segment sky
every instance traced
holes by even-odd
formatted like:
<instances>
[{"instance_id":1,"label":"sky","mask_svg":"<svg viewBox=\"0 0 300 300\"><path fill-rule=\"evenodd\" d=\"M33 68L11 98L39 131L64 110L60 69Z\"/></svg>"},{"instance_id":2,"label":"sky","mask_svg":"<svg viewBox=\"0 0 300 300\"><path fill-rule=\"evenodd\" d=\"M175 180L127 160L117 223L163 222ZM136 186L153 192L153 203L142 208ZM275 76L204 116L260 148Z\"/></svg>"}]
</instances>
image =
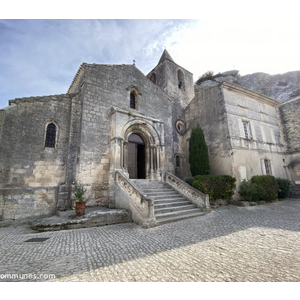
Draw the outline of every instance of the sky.
<instances>
[{"instance_id":1,"label":"sky","mask_svg":"<svg viewBox=\"0 0 300 300\"><path fill-rule=\"evenodd\" d=\"M114 18L95 18L94 13L87 19L85 12L81 18L77 17L80 11L63 20L59 14L56 18L42 13L24 18L10 14L6 17L0 13L0 108L7 106L9 100L20 97L37 96L66 93L81 63L118 64L131 64L136 60L136 65L145 75L155 67L164 49L168 51L176 63L193 73L195 81L208 70L217 73L235 69L242 75L258 72L273 74L279 74L300 69L300 19L295 6L288 6L288 11L281 5L276 6L276 0L271 10L269 5L263 6L262 2L251 1L252 5L240 7L236 1L234 9L229 0L215 12L215 7L202 5L197 13L192 14L192 18L187 18L186 10L180 10L166 18L160 18L161 14L157 13L157 18L146 15L147 18L135 19L133 13L126 15L133 18L122 18L122 14ZM259 2L259 7L255 6Z\"/></svg>"}]
</instances>

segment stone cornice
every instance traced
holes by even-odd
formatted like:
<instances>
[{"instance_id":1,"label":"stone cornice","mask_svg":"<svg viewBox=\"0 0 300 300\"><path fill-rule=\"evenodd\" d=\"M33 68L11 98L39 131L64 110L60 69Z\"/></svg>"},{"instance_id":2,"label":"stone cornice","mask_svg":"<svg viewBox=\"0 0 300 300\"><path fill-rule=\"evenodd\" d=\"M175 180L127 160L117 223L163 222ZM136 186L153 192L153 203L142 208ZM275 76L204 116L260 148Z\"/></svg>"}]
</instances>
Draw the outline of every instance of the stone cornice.
<instances>
[{"instance_id":1,"label":"stone cornice","mask_svg":"<svg viewBox=\"0 0 300 300\"><path fill-rule=\"evenodd\" d=\"M9 105L11 106L21 104L27 102L36 102L40 101L44 102L49 101L62 101L60 100L65 99L69 100L71 99L76 95L78 95L75 93L69 94L60 94L54 95L40 96L36 96L20 98L16 98L12 100L9 100Z\"/></svg>"},{"instance_id":2,"label":"stone cornice","mask_svg":"<svg viewBox=\"0 0 300 300\"><path fill-rule=\"evenodd\" d=\"M294 98L289 100L282 103L281 102L279 106L281 106L295 101L295 102L300 100L300 96L298 96Z\"/></svg>"},{"instance_id":3,"label":"stone cornice","mask_svg":"<svg viewBox=\"0 0 300 300\"><path fill-rule=\"evenodd\" d=\"M114 107L112 107L111 112L112 115L117 112L123 114L125 114L130 116L139 118L149 120L155 123L159 123L163 124L165 123L157 119L140 114L134 112L130 110L131 111L129 111Z\"/></svg>"},{"instance_id":4,"label":"stone cornice","mask_svg":"<svg viewBox=\"0 0 300 300\"><path fill-rule=\"evenodd\" d=\"M253 98L263 102L270 105L275 106L281 105L279 104L281 103L273 99L258 93L247 89L240 86L239 85L227 82L225 82L221 84L221 87L244 95L249 96Z\"/></svg>"}]
</instances>

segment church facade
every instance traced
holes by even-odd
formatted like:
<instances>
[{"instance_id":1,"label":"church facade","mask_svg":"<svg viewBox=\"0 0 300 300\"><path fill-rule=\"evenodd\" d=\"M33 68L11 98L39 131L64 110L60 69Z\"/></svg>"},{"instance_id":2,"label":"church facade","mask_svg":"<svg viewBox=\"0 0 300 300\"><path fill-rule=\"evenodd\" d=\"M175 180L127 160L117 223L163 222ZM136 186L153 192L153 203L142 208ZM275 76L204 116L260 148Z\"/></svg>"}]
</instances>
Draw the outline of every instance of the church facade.
<instances>
[{"instance_id":1,"label":"church facade","mask_svg":"<svg viewBox=\"0 0 300 300\"><path fill-rule=\"evenodd\" d=\"M292 180L298 184L300 180L300 125L299 116L300 97L283 103L246 89L236 84L226 81L203 87L194 84L193 75L187 70L175 63L166 49L155 68L146 76L134 65L114 65L82 64L74 78L67 94L14 99L9 101L9 106L0 111L0 220L15 219L53 214L57 209L65 209L72 206L71 193L71 186L74 181L81 182L87 189L88 206L119 207L121 203L119 173L126 177L122 182L130 185L132 179L165 180L167 174L173 174L172 180L178 182L190 176L188 157L188 143L192 128L199 124L204 132L209 151L211 174L227 174L236 177L238 183L255 175L268 174Z\"/></svg>"}]
</instances>

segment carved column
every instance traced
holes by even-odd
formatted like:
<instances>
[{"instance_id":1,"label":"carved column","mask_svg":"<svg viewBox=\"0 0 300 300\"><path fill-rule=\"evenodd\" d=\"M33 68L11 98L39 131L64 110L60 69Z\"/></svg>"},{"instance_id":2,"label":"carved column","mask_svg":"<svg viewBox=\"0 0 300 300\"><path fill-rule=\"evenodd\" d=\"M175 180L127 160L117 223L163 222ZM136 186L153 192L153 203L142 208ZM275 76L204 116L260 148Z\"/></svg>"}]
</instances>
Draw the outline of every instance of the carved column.
<instances>
[{"instance_id":1,"label":"carved column","mask_svg":"<svg viewBox=\"0 0 300 300\"><path fill-rule=\"evenodd\" d=\"M150 179L152 179L153 181L154 177L154 149L153 145L150 145L150 166L151 164L150 173Z\"/></svg>"},{"instance_id":2,"label":"carved column","mask_svg":"<svg viewBox=\"0 0 300 300\"><path fill-rule=\"evenodd\" d=\"M120 151L120 166L123 171L124 168L124 140L121 140Z\"/></svg>"},{"instance_id":3,"label":"carved column","mask_svg":"<svg viewBox=\"0 0 300 300\"><path fill-rule=\"evenodd\" d=\"M148 179L150 176L150 168L151 170L150 163L150 146L146 146L145 153L145 158L146 162L145 160L146 170L146 178Z\"/></svg>"},{"instance_id":4,"label":"carved column","mask_svg":"<svg viewBox=\"0 0 300 300\"><path fill-rule=\"evenodd\" d=\"M156 179L160 178L159 177L159 150L157 146L155 144L154 151L154 162L155 167L154 170L155 168Z\"/></svg>"},{"instance_id":5,"label":"carved column","mask_svg":"<svg viewBox=\"0 0 300 300\"><path fill-rule=\"evenodd\" d=\"M128 172L128 142L126 141L124 141L123 146L124 149L123 154L123 166L125 170L125 172Z\"/></svg>"}]
</instances>

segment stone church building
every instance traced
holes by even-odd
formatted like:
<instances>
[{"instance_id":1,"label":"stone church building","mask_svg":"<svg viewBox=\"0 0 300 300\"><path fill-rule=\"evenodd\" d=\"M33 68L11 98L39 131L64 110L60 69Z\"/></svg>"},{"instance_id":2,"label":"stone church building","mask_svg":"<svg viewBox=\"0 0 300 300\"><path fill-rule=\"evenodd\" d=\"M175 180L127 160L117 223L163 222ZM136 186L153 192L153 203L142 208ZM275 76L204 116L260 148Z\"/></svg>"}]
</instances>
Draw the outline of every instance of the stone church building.
<instances>
[{"instance_id":1,"label":"stone church building","mask_svg":"<svg viewBox=\"0 0 300 300\"><path fill-rule=\"evenodd\" d=\"M87 189L88 205L127 208L132 212L133 220L138 223L155 223L155 212L153 199L142 192L136 179L146 182L166 182L202 210L210 209L207 196L197 192L185 183L184 179L190 177L188 158L188 143L192 128L199 124L204 132L209 151L211 174L226 174L234 176L238 183L255 175L268 174L288 179L300 184L300 97L282 103L245 88L225 78L205 86L194 84L193 74L177 64L165 49L155 68L146 76L134 65L81 64L66 94L13 99L9 101L9 107L0 110L0 220L15 219L53 214L58 209L65 209L72 206L71 186L74 181L80 181Z\"/></svg>"}]
</instances>

